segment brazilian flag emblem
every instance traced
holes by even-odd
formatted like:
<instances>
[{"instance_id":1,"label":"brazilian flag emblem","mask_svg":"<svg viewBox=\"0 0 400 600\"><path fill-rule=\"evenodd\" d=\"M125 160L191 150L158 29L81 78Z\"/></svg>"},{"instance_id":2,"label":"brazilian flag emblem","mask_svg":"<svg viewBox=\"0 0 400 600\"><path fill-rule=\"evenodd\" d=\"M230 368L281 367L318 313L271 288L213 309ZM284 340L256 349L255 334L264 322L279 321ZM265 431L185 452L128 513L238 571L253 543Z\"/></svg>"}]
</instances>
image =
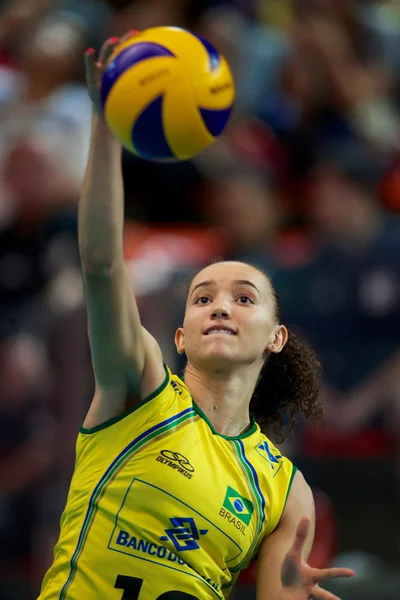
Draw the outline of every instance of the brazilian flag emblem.
<instances>
[{"instance_id":1,"label":"brazilian flag emblem","mask_svg":"<svg viewBox=\"0 0 400 600\"><path fill-rule=\"evenodd\" d=\"M243 497L235 490L232 487L228 486L223 506L225 508L232 514L243 522L244 524L249 525L252 515L254 511L254 506L252 502L248 499Z\"/></svg>"}]
</instances>

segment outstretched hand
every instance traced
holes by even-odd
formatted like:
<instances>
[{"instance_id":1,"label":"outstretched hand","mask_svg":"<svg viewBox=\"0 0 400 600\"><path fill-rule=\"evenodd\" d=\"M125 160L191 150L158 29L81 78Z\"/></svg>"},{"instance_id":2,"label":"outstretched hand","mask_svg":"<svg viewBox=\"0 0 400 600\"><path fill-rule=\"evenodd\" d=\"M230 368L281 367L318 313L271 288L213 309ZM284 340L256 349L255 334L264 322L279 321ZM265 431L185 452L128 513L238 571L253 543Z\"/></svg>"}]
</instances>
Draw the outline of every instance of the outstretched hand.
<instances>
[{"instance_id":1,"label":"outstretched hand","mask_svg":"<svg viewBox=\"0 0 400 600\"><path fill-rule=\"evenodd\" d=\"M335 578L347 577L351 577L356 574L353 570L345 568L331 568L321 569L313 568L305 562L302 556L303 547L307 537L310 525L309 519L303 518L298 525L294 542L287 554L282 565L281 578L283 587L280 600L309 600L313 598L320 600L340 600L339 598L326 590L322 589L319 584L324 581Z\"/></svg>"},{"instance_id":2,"label":"outstretched hand","mask_svg":"<svg viewBox=\"0 0 400 600\"><path fill-rule=\"evenodd\" d=\"M96 60L94 48L88 48L85 53L85 66L87 87L89 96L96 112L100 116L102 115L102 111L100 95L100 88L102 76L109 60L114 51L117 46L137 34L137 31L130 31L127 34L120 38L116 37L112 37L107 40L102 47Z\"/></svg>"}]
</instances>

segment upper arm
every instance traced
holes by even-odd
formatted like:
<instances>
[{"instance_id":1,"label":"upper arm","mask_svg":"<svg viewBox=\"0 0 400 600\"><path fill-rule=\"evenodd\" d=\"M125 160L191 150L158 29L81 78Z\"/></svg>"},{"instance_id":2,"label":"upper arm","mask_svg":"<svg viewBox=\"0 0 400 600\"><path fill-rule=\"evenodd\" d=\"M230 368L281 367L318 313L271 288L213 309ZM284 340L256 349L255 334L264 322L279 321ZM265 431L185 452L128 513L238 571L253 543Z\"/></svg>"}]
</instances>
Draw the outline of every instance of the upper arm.
<instances>
[{"instance_id":1,"label":"upper arm","mask_svg":"<svg viewBox=\"0 0 400 600\"><path fill-rule=\"evenodd\" d=\"M94 427L115 416L127 408L127 400L139 401L154 391L164 381L165 375L161 350L155 339L142 327L138 309L125 263L121 260L109 270L101 273L83 272L88 324L88 330L96 388L95 396L85 419L85 427Z\"/></svg>"},{"instance_id":2,"label":"upper arm","mask_svg":"<svg viewBox=\"0 0 400 600\"><path fill-rule=\"evenodd\" d=\"M312 548L315 528L315 511L313 495L311 489L305 480L301 472L297 471L293 481L282 517L275 531L263 541L257 560L257 600L279 600L281 587L281 569L284 558L294 542L297 527L302 517L307 517L311 523L307 539L304 545L304 560L307 560Z\"/></svg>"}]
</instances>

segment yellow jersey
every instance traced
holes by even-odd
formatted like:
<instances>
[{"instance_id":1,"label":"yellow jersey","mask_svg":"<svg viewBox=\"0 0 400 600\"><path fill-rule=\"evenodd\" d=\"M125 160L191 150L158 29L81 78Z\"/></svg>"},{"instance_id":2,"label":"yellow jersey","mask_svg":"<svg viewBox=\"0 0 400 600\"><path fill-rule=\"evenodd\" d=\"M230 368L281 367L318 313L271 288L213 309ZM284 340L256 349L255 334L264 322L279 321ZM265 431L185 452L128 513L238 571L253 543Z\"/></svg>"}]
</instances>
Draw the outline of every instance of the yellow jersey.
<instances>
[{"instance_id":1,"label":"yellow jersey","mask_svg":"<svg viewBox=\"0 0 400 600\"><path fill-rule=\"evenodd\" d=\"M256 554L264 537L269 535L279 523L294 474L295 468L262 433L252 417L250 430L237 437L228 437L217 433L195 402L184 382L166 367L165 381L150 397L119 416L91 429L81 428L77 439L75 468L61 522L60 537L54 551L54 561L44 578L39 600L211 600L227 598L241 569L245 568Z\"/></svg>"}]
</instances>

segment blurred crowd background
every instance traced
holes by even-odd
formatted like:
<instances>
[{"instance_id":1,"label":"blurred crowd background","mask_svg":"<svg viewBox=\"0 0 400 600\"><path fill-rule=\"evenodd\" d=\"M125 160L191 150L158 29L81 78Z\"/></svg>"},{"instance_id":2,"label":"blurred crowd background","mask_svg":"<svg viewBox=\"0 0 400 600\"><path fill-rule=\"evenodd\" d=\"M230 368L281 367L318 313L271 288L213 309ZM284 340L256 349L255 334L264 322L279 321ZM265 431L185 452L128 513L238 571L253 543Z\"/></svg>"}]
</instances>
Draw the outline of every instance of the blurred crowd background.
<instances>
[{"instance_id":1,"label":"blurred crowd background","mask_svg":"<svg viewBox=\"0 0 400 600\"><path fill-rule=\"evenodd\" d=\"M145 326L159 339L170 367L181 368L173 346L173 334L182 317L187 276L215 257L242 259L257 264L271 273L283 302L284 322L313 344L325 369L321 396L326 414L323 429L300 419L293 438L281 446L312 484L316 500L317 530L311 561L315 566L339 564L357 569L357 579L333 583L329 589L347 600L400 600L400 220L400 170L397 165L400 137L400 2L389 0L0 0L0 600L34 600L51 559L73 467L76 435L93 389L77 243L77 205L88 151L91 109L84 82L83 51L90 45L98 50L106 37L157 25L179 25L202 33L228 58L236 79L237 99L233 116L224 138L191 162L169 165L151 164L123 154L126 203L125 251ZM243 575L233 595L235 600L254 598L254 564Z\"/></svg>"}]
</instances>

